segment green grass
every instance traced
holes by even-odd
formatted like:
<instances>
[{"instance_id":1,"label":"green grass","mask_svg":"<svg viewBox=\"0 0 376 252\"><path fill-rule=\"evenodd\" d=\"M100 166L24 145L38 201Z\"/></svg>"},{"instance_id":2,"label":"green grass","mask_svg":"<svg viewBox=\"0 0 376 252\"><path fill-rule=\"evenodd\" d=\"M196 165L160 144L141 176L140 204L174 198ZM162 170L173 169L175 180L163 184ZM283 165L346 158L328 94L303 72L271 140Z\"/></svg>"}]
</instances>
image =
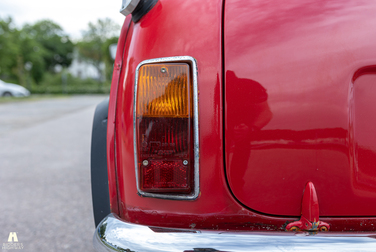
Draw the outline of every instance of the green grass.
<instances>
[{"instance_id":1,"label":"green grass","mask_svg":"<svg viewBox=\"0 0 376 252\"><path fill-rule=\"evenodd\" d=\"M42 94L33 94L27 97L0 97L0 104L2 103L17 102L36 101L46 99L51 99L66 98L70 97L70 95L62 94L53 94L55 95L50 94L46 95Z\"/></svg>"},{"instance_id":2,"label":"green grass","mask_svg":"<svg viewBox=\"0 0 376 252\"><path fill-rule=\"evenodd\" d=\"M42 82L38 84L32 83L30 90L32 94L109 94L111 85L109 81L102 83L96 80L92 79L81 79L73 76L68 73L63 79L61 73L57 74L46 73L44 77Z\"/></svg>"}]
</instances>

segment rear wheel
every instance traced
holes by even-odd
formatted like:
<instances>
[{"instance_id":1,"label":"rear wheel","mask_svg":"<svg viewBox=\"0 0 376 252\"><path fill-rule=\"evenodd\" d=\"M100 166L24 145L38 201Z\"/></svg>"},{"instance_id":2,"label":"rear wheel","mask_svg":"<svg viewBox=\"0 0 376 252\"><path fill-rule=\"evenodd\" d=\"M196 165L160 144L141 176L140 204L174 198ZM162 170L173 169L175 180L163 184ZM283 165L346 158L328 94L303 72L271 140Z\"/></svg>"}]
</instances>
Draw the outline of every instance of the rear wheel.
<instances>
[{"instance_id":1,"label":"rear wheel","mask_svg":"<svg viewBox=\"0 0 376 252\"><path fill-rule=\"evenodd\" d=\"M3 95L3 97L12 97L13 95L9 92L4 92Z\"/></svg>"},{"instance_id":2,"label":"rear wheel","mask_svg":"<svg viewBox=\"0 0 376 252\"><path fill-rule=\"evenodd\" d=\"M91 154L91 176L93 208L95 224L97 226L107 215L111 213L110 209L109 192L108 178L107 171L107 156L106 152L107 144L107 124L108 112L109 98L98 104L98 105L95 111L93 123L92 135Z\"/></svg>"}]
</instances>

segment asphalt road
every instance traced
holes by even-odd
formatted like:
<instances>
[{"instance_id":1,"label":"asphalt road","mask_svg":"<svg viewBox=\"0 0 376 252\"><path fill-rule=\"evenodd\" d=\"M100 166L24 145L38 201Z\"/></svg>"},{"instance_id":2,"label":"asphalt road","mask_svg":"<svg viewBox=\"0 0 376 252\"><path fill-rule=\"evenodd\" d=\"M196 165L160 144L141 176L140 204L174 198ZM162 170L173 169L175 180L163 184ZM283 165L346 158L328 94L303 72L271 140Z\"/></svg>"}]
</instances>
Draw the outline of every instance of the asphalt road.
<instances>
[{"instance_id":1,"label":"asphalt road","mask_svg":"<svg viewBox=\"0 0 376 252\"><path fill-rule=\"evenodd\" d=\"M10 232L17 232L18 243L22 243L23 251L94 251L92 244L92 237L95 230L91 202L90 175L90 149L92 120L95 107L106 96L73 96L73 97L4 103L0 103L0 240L0 244L3 248L7 245Z\"/></svg>"}]
</instances>

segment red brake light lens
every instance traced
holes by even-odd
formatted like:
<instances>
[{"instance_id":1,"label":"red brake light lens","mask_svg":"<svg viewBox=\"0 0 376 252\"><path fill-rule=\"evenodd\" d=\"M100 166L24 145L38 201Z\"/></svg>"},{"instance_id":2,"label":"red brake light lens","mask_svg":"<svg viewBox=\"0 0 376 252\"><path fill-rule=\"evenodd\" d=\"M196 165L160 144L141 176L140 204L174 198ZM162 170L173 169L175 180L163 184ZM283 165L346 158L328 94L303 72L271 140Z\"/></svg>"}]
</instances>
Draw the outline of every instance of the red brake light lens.
<instances>
[{"instance_id":1,"label":"red brake light lens","mask_svg":"<svg viewBox=\"0 0 376 252\"><path fill-rule=\"evenodd\" d=\"M191 193L193 186L194 159L193 150L193 137L192 133L193 125L193 97L189 63L168 63L166 64L150 64L142 65L139 69L138 83L136 101L136 135L139 187L141 191L157 193L180 193L187 194Z\"/></svg>"}]
</instances>

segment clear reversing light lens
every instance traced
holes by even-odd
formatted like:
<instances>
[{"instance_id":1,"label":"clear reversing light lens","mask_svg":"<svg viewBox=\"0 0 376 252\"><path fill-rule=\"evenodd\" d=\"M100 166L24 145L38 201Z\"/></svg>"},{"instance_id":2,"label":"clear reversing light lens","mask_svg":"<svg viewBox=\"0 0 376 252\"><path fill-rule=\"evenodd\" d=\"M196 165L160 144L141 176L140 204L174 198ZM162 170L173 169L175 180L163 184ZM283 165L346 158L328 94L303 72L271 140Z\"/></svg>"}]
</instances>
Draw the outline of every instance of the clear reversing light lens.
<instances>
[{"instance_id":1,"label":"clear reversing light lens","mask_svg":"<svg viewBox=\"0 0 376 252\"><path fill-rule=\"evenodd\" d=\"M190 193L192 189L194 164L193 156L193 137L192 133L193 123L193 98L189 64L185 63L168 63L164 64L150 64L142 65L139 70L137 93L136 122L137 152L140 189L145 192L153 192L170 193L168 192Z\"/></svg>"}]
</instances>

